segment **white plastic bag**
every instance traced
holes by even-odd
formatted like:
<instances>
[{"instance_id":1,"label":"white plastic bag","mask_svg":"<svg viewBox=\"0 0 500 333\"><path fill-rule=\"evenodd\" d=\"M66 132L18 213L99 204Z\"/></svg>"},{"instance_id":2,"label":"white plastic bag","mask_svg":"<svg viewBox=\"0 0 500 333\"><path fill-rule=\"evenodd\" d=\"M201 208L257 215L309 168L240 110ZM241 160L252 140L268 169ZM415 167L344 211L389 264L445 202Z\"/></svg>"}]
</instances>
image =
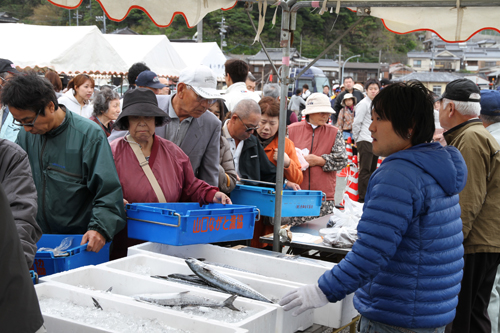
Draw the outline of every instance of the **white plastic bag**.
<instances>
[{"instance_id":1,"label":"white plastic bag","mask_svg":"<svg viewBox=\"0 0 500 333\"><path fill-rule=\"evenodd\" d=\"M352 247L357 238L357 226L362 214L363 203L353 201L346 195L344 195L344 210L334 209L334 213L330 218L326 228L321 229L319 232L322 237L323 235L323 244L335 247L343 248L348 247Z\"/></svg>"},{"instance_id":2,"label":"white plastic bag","mask_svg":"<svg viewBox=\"0 0 500 333\"><path fill-rule=\"evenodd\" d=\"M298 158L301 165L301 170L304 171L309 167L309 163L305 160L304 156L307 156L309 153L309 151L306 147L304 150L300 150L300 149L296 147L295 150L296 150L296 154Z\"/></svg>"},{"instance_id":3,"label":"white plastic bag","mask_svg":"<svg viewBox=\"0 0 500 333\"><path fill-rule=\"evenodd\" d=\"M57 247L53 249L52 248L42 247L37 250L37 252L42 251L49 251L53 252L54 256L55 257L66 256L70 255L65 251L72 245L74 238L75 237L65 237Z\"/></svg>"}]
</instances>

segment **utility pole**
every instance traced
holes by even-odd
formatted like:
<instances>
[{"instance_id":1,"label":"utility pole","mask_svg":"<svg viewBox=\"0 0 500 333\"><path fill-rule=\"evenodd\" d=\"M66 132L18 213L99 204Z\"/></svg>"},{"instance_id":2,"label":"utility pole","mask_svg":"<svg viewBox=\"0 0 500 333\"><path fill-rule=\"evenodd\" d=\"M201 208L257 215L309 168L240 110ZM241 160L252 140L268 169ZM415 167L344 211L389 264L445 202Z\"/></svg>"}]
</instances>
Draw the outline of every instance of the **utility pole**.
<instances>
[{"instance_id":1,"label":"utility pole","mask_svg":"<svg viewBox=\"0 0 500 333\"><path fill-rule=\"evenodd\" d=\"M68 10L69 24L70 27L71 25L71 10Z\"/></svg>"},{"instance_id":2,"label":"utility pole","mask_svg":"<svg viewBox=\"0 0 500 333\"><path fill-rule=\"evenodd\" d=\"M103 11L103 15L101 16L97 16L95 17L96 21L102 21L103 23L103 31L102 31L105 35L106 33L106 16L104 12Z\"/></svg>"},{"instance_id":3,"label":"utility pole","mask_svg":"<svg viewBox=\"0 0 500 333\"><path fill-rule=\"evenodd\" d=\"M339 76L340 76L340 72L341 60L341 44L339 44L339 54L338 58L339 70ZM344 82L340 81L344 79L342 78L344 77L339 77L339 86ZM342 74L343 76L343 73Z\"/></svg>"},{"instance_id":4,"label":"utility pole","mask_svg":"<svg viewBox=\"0 0 500 333\"><path fill-rule=\"evenodd\" d=\"M431 44L432 42L431 51L431 72L435 71L434 70L434 54L435 48L434 41L434 37L431 37Z\"/></svg>"},{"instance_id":5,"label":"utility pole","mask_svg":"<svg viewBox=\"0 0 500 333\"><path fill-rule=\"evenodd\" d=\"M202 43L203 39L203 18L197 25L197 41L198 43Z\"/></svg>"},{"instance_id":6,"label":"utility pole","mask_svg":"<svg viewBox=\"0 0 500 333\"><path fill-rule=\"evenodd\" d=\"M89 0L89 5L86 7L89 8L90 12L89 13L89 25L92 25L92 0Z\"/></svg>"},{"instance_id":7,"label":"utility pole","mask_svg":"<svg viewBox=\"0 0 500 333\"><path fill-rule=\"evenodd\" d=\"M221 40L220 47L222 52L224 46L227 46L227 44L224 40L225 36L226 31L227 32L226 28L229 26L225 25L225 18L223 17L222 16L221 20L222 21L217 23L220 25L219 31L220 31Z\"/></svg>"},{"instance_id":8,"label":"utility pole","mask_svg":"<svg viewBox=\"0 0 500 333\"><path fill-rule=\"evenodd\" d=\"M381 62L381 50L379 50L379 58L378 65L377 80L380 80L380 76Z\"/></svg>"},{"instance_id":9,"label":"utility pole","mask_svg":"<svg viewBox=\"0 0 500 333\"><path fill-rule=\"evenodd\" d=\"M302 34L300 34L300 46L299 51L301 58L302 56Z\"/></svg>"}]
</instances>

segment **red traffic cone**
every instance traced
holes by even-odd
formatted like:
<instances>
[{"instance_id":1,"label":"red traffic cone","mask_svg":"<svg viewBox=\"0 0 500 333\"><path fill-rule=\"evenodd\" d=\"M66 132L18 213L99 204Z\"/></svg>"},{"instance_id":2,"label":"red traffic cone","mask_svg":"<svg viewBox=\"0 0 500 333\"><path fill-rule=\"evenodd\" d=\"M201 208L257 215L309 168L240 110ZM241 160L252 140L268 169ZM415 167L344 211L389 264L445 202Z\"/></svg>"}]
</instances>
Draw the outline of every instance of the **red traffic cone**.
<instances>
[{"instance_id":1,"label":"red traffic cone","mask_svg":"<svg viewBox=\"0 0 500 333\"><path fill-rule=\"evenodd\" d=\"M359 201L358 182L359 172L357 162L357 156L354 156L352 165L350 167L349 176L348 176L346 193L350 199L354 201ZM343 200L342 205L346 204Z\"/></svg>"},{"instance_id":2,"label":"red traffic cone","mask_svg":"<svg viewBox=\"0 0 500 333\"><path fill-rule=\"evenodd\" d=\"M382 162L382 160L379 156L378 158L377 165L377 170L379 168Z\"/></svg>"},{"instance_id":3,"label":"red traffic cone","mask_svg":"<svg viewBox=\"0 0 500 333\"><path fill-rule=\"evenodd\" d=\"M341 171L337 173L337 177L347 177L349 168L349 165L346 166L346 167L341 170Z\"/></svg>"},{"instance_id":4,"label":"red traffic cone","mask_svg":"<svg viewBox=\"0 0 500 333\"><path fill-rule=\"evenodd\" d=\"M332 124L332 120L330 117L328 123L329 124L331 125Z\"/></svg>"},{"instance_id":5,"label":"red traffic cone","mask_svg":"<svg viewBox=\"0 0 500 333\"><path fill-rule=\"evenodd\" d=\"M305 121L305 115L302 115L301 121Z\"/></svg>"},{"instance_id":6,"label":"red traffic cone","mask_svg":"<svg viewBox=\"0 0 500 333\"><path fill-rule=\"evenodd\" d=\"M351 165L353 160L353 156L352 143L351 137L350 136L347 140L346 145L346 151L348 158L348 164Z\"/></svg>"}]
</instances>

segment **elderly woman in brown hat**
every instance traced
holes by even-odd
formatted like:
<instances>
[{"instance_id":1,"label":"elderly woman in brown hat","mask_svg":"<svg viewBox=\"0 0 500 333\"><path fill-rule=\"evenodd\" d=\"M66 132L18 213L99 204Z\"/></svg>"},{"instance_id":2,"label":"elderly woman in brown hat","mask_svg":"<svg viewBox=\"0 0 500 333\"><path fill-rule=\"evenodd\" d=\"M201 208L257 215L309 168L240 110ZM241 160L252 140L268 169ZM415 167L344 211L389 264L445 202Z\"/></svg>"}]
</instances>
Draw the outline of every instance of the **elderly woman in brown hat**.
<instances>
[{"instance_id":1,"label":"elderly woman in brown hat","mask_svg":"<svg viewBox=\"0 0 500 333\"><path fill-rule=\"evenodd\" d=\"M124 200L131 203L142 202L197 202L201 204L214 203L231 204L230 199L216 187L211 186L205 182L195 178L188 156L175 144L155 135L155 128L164 125L168 119L167 114L158 107L155 93L148 89L138 88L125 94L122 112L114 124L115 129L128 131L128 134L111 142L111 148L119 178L122 186ZM127 239L125 229L120 237L115 236L115 251L112 250L112 257L120 245L123 252L115 257L126 256L126 248L119 238ZM128 246L133 246L132 242L128 241Z\"/></svg>"},{"instance_id":2,"label":"elderly woman in brown hat","mask_svg":"<svg viewBox=\"0 0 500 333\"><path fill-rule=\"evenodd\" d=\"M306 107L302 114L306 116L306 121L292 124L288 127L289 139L293 141L296 147L302 150L306 148L309 150L309 154L304 157L309 164L308 170L303 171L303 180L299 187L304 190L318 190L326 193L326 201L322 204L320 216L333 213L336 181L336 172L347 166L347 157L342 132L337 128L328 124L329 116L335 112L332 108L328 97L321 93L312 93L306 101ZM316 217L300 217L298 218L292 218L292 225L303 223Z\"/></svg>"}]
</instances>

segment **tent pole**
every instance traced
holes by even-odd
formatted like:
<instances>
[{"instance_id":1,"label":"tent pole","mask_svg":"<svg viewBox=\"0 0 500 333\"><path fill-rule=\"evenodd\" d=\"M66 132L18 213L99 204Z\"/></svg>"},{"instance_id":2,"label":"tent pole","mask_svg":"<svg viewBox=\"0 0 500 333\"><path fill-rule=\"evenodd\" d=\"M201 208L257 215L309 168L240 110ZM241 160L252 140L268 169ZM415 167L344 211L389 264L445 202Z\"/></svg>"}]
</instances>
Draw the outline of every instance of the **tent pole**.
<instances>
[{"instance_id":1,"label":"tent pole","mask_svg":"<svg viewBox=\"0 0 500 333\"><path fill-rule=\"evenodd\" d=\"M289 28L290 24L290 11L288 6L283 6L282 9L281 35L282 59L282 63L280 81L281 92L280 105L279 130L278 133L278 155L276 181L275 207L274 222L273 251L281 252L281 248L279 234L281 227L282 194L284 175L284 154L285 148L286 124L286 118L287 112L286 108L289 71L290 51L290 32Z\"/></svg>"}]
</instances>

